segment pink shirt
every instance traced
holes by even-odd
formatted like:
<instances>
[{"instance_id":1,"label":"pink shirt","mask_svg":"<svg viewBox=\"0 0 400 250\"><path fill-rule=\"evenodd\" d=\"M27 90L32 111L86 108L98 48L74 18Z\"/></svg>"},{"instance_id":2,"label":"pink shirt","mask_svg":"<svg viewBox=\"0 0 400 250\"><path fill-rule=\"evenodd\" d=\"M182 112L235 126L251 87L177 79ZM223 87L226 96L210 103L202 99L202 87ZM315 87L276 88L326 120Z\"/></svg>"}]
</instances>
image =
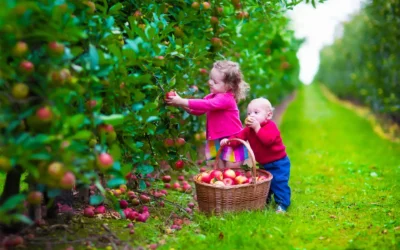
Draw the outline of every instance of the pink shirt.
<instances>
[{"instance_id":1,"label":"pink shirt","mask_svg":"<svg viewBox=\"0 0 400 250\"><path fill-rule=\"evenodd\" d=\"M196 115L201 115L205 113L207 120L206 132L207 140L213 140L231 136L238 133L242 130L242 124L239 117L239 112L235 98L233 93L229 92L225 93L210 94L201 99L189 99L189 113Z\"/></svg>"}]
</instances>

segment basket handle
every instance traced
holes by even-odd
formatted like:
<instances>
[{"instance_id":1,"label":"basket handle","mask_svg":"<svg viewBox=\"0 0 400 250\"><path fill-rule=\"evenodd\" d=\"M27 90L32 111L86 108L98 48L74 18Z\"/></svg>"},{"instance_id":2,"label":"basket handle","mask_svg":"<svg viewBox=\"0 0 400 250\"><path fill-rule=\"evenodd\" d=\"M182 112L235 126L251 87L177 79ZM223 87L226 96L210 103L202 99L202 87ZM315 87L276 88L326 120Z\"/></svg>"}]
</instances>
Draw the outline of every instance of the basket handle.
<instances>
[{"instance_id":1,"label":"basket handle","mask_svg":"<svg viewBox=\"0 0 400 250\"><path fill-rule=\"evenodd\" d=\"M228 142L233 141L237 141L241 143L247 148L249 155L251 159L252 169L252 183L255 183L256 181L256 162L254 153L249 144L249 143L241 139L237 138L232 138L228 140ZM220 146L219 150L217 152L214 163L214 169L217 169L218 167L218 162L220 159L220 155L222 151L222 148L230 145L223 145L225 146Z\"/></svg>"}]
</instances>

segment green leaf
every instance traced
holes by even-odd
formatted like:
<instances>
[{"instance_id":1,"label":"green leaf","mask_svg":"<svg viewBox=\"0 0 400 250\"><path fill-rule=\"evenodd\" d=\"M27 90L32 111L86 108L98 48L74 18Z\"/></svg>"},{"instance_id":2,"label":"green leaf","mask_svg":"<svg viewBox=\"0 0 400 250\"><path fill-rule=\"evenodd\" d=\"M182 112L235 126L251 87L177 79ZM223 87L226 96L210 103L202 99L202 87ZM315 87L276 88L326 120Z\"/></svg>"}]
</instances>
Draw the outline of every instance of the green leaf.
<instances>
[{"instance_id":1,"label":"green leaf","mask_svg":"<svg viewBox=\"0 0 400 250\"><path fill-rule=\"evenodd\" d=\"M121 170L121 166L119 161L115 161L112 167L112 170L114 170L118 172Z\"/></svg>"},{"instance_id":2,"label":"green leaf","mask_svg":"<svg viewBox=\"0 0 400 250\"><path fill-rule=\"evenodd\" d=\"M141 174L144 175L151 173L154 171L154 167L149 165L141 165L137 167L136 171Z\"/></svg>"},{"instance_id":3,"label":"green leaf","mask_svg":"<svg viewBox=\"0 0 400 250\"><path fill-rule=\"evenodd\" d=\"M134 111L139 111L140 110L145 106L141 103L136 103L132 105L132 110Z\"/></svg>"},{"instance_id":4,"label":"green leaf","mask_svg":"<svg viewBox=\"0 0 400 250\"><path fill-rule=\"evenodd\" d=\"M47 153L36 153L38 154L34 154L30 155L29 159L34 160L49 160L51 159L51 155Z\"/></svg>"},{"instance_id":5,"label":"green leaf","mask_svg":"<svg viewBox=\"0 0 400 250\"><path fill-rule=\"evenodd\" d=\"M118 3L114 5L109 9L109 14L117 14L119 10L121 10L123 7L122 3Z\"/></svg>"},{"instance_id":6,"label":"green leaf","mask_svg":"<svg viewBox=\"0 0 400 250\"><path fill-rule=\"evenodd\" d=\"M26 197L24 194L17 194L19 195L15 195L7 199L4 204L0 207L0 211L7 211L15 208L19 205L22 204Z\"/></svg>"},{"instance_id":7,"label":"green leaf","mask_svg":"<svg viewBox=\"0 0 400 250\"><path fill-rule=\"evenodd\" d=\"M102 203L104 201L104 197L101 195L91 195L89 201L90 205L98 205Z\"/></svg>"},{"instance_id":8,"label":"green leaf","mask_svg":"<svg viewBox=\"0 0 400 250\"><path fill-rule=\"evenodd\" d=\"M122 184L125 184L126 183L125 179L121 178L114 178L112 179L107 182L107 187L113 188L118 187Z\"/></svg>"},{"instance_id":9,"label":"green leaf","mask_svg":"<svg viewBox=\"0 0 400 250\"><path fill-rule=\"evenodd\" d=\"M92 132L87 130L80 130L82 131L78 131L77 133L70 137L70 139L81 140L90 140L88 139L92 138Z\"/></svg>"},{"instance_id":10,"label":"green leaf","mask_svg":"<svg viewBox=\"0 0 400 250\"><path fill-rule=\"evenodd\" d=\"M140 190L145 190L147 186L146 185L145 181L141 179L139 182L139 186Z\"/></svg>"},{"instance_id":11,"label":"green leaf","mask_svg":"<svg viewBox=\"0 0 400 250\"><path fill-rule=\"evenodd\" d=\"M120 147L119 148L118 144L113 144L110 149L110 153L114 160L115 161L119 161L121 159L121 155L122 155Z\"/></svg>"},{"instance_id":12,"label":"green leaf","mask_svg":"<svg viewBox=\"0 0 400 250\"><path fill-rule=\"evenodd\" d=\"M159 117L155 116L150 116L146 121L147 123L155 121L161 119Z\"/></svg>"},{"instance_id":13,"label":"green leaf","mask_svg":"<svg viewBox=\"0 0 400 250\"><path fill-rule=\"evenodd\" d=\"M95 186L99 189L102 194L106 193L105 192L105 189L104 188L98 179L95 183Z\"/></svg>"},{"instance_id":14,"label":"green leaf","mask_svg":"<svg viewBox=\"0 0 400 250\"><path fill-rule=\"evenodd\" d=\"M11 217L13 217L13 220L21 222L26 224L31 225L34 223L31 219L26 216L22 214L15 214Z\"/></svg>"},{"instance_id":15,"label":"green leaf","mask_svg":"<svg viewBox=\"0 0 400 250\"><path fill-rule=\"evenodd\" d=\"M93 45L90 44L89 47L89 53L90 61L89 59L90 65L90 69L93 70L98 70L99 68L99 58L98 53L96 49Z\"/></svg>"},{"instance_id":16,"label":"green leaf","mask_svg":"<svg viewBox=\"0 0 400 250\"><path fill-rule=\"evenodd\" d=\"M70 117L68 122L70 126L74 129L76 129L80 126L83 125L84 119L85 121L85 115L81 114L76 114L78 115L75 115L71 117Z\"/></svg>"},{"instance_id":17,"label":"green leaf","mask_svg":"<svg viewBox=\"0 0 400 250\"><path fill-rule=\"evenodd\" d=\"M112 126L122 125L124 121L124 115L118 114L114 114L112 115L107 116L103 115L100 115L100 120L102 120L105 124L114 125Z\"/></svg>"}]
</instances>

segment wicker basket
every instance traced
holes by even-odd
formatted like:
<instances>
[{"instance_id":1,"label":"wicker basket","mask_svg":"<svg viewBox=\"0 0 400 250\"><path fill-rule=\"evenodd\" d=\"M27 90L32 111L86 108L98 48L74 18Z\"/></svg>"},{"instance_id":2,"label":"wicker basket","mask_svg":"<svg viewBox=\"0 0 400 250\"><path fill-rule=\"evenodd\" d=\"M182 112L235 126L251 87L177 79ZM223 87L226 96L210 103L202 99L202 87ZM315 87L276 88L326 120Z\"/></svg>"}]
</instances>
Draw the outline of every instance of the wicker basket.
<instances>
[{"instance_id":1,"label":"wicker basket","mask_svg":"<svg viewBox=\"0 0 400 250\"><path fill-rule=\"evenodd\" d=\"M217 186L201 182L202 181L197 180L200 174L194 176L194 180L196 189L197 199L200 211L208 215L214 214L215 215L219 215L225 212L230 211L255 210L264 208L269 190L271 181L273 177L268 171L256 169L256 163L254 154L248 143L240 139L235 138L228 141L238 141L245 145L249 154L252 166L252 183L228 186ZM222 147L220 147L217 153L215 162L214 163L214 169L218 169L218 162ZM255 183L257 174L259 176L267 176L266 180ZM237 171L245 172L240 168L231 168Z\"/></svg>"}]
</instances>

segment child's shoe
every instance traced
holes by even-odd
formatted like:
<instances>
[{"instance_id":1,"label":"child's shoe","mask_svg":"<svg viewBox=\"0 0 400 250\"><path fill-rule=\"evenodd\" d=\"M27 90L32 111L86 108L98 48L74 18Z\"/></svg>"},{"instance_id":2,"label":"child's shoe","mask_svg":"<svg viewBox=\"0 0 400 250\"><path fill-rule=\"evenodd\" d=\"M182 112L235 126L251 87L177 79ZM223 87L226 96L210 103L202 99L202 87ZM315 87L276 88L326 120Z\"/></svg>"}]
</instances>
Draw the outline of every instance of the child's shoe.
<instances>
[{"instance_id":1,"label":"child's shoe","mask_svg":"<svg viewBox=\"0 0 400 250\"><path fill-rule=\"evenodd\" d=\"M278 214L282 214L286 213L286 211L282 206L278 205L276 209L276 213Z\"/></svg>"}]
</instances>

